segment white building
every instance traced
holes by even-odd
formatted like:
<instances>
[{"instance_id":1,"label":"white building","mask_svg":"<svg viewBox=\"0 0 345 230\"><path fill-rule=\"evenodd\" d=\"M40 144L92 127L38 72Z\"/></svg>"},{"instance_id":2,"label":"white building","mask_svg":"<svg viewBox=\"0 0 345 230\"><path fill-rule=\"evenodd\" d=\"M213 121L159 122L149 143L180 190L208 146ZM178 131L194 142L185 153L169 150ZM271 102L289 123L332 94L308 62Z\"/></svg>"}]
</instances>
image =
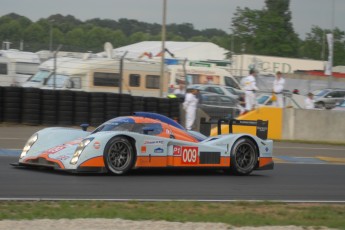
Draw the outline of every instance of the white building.
<instances>
[{"instance_id":1,"label":"white building","mask_svg":"<svg viewBox=\"0 0 345 230\"><path fill-rule=\"evenodd\" d=\"M173 56L178 59L199 60L226 60L226 54L229 51L213 43L207 42L185 42L165 41L165 47L167 50L164 57L169 58ZM160 57L162 46L161 41L144 41L141 42L113 49L113 57L121 57L127 50L126 58L134 58L132 59L140 58L147 59ZM106 56L106 52L103 52L98 55Z\"/></svg>"},{"instance_id":2,"label":"white building","mask_svg":"<svg viewBox=\"0 0 345 230\"><path fill-rule=\"evenodd\" d=\"M250 69L254 69L258 70L260 74L274 74L278 71L281 71L283 73L293 73L298 70L324 70L324 63L323 61L304 59L291 58L270 56L266 56L246 54L242 54L240 55L233 55L232 64L232 74L236 76L243 76L247 75Z\"/></svg>"}]
</instances>

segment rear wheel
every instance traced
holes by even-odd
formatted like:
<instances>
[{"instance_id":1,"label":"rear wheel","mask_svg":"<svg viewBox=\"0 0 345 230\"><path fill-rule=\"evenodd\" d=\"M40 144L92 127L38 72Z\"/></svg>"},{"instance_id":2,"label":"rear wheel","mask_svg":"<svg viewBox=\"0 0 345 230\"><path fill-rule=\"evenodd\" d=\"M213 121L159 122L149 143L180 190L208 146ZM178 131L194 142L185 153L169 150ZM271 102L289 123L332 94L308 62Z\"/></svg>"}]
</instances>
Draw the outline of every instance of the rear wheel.
<instances>
[{"instance_id":1,"label":"rear wheel","mask_svg":"<svg viewBox=\"0 0 345 230\"><path fill-rule=\"evenodd\" d=\"M127 173L134 166L136 155L135 151L132 145L132 144L128 138L122 137L113 137L107 144L104 153L104 158L105 164L107 168L112 174L116 174L119 175Z\"/></svg>"},{"instance_id":2,"label":"rear wheel","mask_svg":"<svg viewBox=\"0 0 345 230\"><path fill-rule=\"evenodd\" d=\"M322 109L326 109L325 103L321 102L320 102L316 104L316 107Z\"/></svg>"},{"instance_id":3,"label":"rear wheel","mask_svg":"<svg viewBox=\"0 0 345 230\"><path fill-rule=\"evenodd\" d=\"M230 171L237 175L247 175L251 173L256 165L258 161L258 151L255 144L254 145L253 141L247 138L239 138L235 143L232 149L231 154L231 162Z\"/></svg>"}]
</instances>

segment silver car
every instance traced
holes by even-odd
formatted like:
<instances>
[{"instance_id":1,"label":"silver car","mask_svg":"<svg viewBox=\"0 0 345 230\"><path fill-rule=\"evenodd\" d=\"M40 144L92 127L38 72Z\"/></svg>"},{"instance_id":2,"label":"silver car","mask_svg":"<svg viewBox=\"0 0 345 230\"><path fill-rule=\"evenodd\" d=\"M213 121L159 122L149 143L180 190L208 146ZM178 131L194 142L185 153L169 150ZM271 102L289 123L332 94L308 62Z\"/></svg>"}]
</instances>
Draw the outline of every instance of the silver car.
<instances>
[{"instance_id":1,"label":"silver car","mask_svg":"<svg viewBox=\"0 0 345 230\"><path fill-rule=\"evenodd\" d=\"M314 96L315 106L316 108L325 109L332 109L338 103L339 103L345 99L345 89L323 89L321 90L317 90L313 92Z\"/></svg>"},{"instance_id":2,"label":"silver car","mask_svg":"<svg viewBox=\"0 0 345 230\"><path fill-rule=\"evenodd\" d=\"M194 84L188 86L188 89L195 88L201 91L209 93L214 93L222 95L228 96L235 99L239 99L244 93L243 91L232 87L226 86L217 85L205 84Z\"/></svg>"},{"instance_id":3,"label":"silver car","mask_svg":"<svg viewBox=\"0 0 345 230\"><path fill-rule=\"evenodd\" d=\"M336 107L335 107L331 110L340 110L345 111L345 100L341 101L343 102L337 103Z\"/></svg>"}]
</instances>

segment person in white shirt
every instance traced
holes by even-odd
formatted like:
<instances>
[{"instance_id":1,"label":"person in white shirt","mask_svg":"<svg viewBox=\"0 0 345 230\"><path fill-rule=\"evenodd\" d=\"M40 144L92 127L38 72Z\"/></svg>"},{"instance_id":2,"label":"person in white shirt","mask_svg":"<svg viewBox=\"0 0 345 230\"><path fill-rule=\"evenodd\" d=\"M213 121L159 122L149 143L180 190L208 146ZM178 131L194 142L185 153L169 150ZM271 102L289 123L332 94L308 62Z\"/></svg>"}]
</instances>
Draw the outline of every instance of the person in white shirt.
<instances>
[{"instance_id":1,"label":"person in white shirt","mask_svg":"<svg viewBox=\"0 0 345 230\"><path fill-rule=\"evenodd\" d=\"M315 96L311 93L308 93L307 98L305 100L305 109L313 109L315 108L313 96Z\"/></svg>"},{"instance_id":2,"label":"person in white shirt","mask_svg":"<svg viewBox=\"0 0 345 230\"><path fill-rule=\"evenodd\" d=\"M281 108L284 107L283 92L285 83L285 79L282 76L282 74L279 70L276 74L276 77L273 83L273 93L275 94L276 98L276 99L273 104L273 105Z\"/></svg>"},{"instance_id":3,"label":"person in white shirt","mask_svg":"<svg viewBox=\"0 0 345 230\"><path fill-rule=\"evenodd\" d=\"M184 84L180 83L179 86L179 88L175 89L173 92L173 94L177 95L175 94L180 94L184 95L186 93L185 89Z\"/></svg>"},{"instance_id":4,"label":"person in white shirt","mask_svg":"<svg viewBox=\"0 0 345 230\"><path fill-rule=\"evenodd\" d=\"M259 90L256 85L256 80L255 78L257 73L256 70L252 69L251 69L248 76L242 79L241 83L242 83L243 88L245 91L245 108L247 112L250 111L255 108L256 102L256 98L255 91Z\"/></svg>"},{"instance_id":5,"label":"person in white shirt","mask_svg":"<svg viewBox=\"0 0 345 230\"><path fill-rule=\"evenodd\" d=\"M186 114L186 122L185 120L187 130L192 130L192 127L194 123L196 116L196 112L199 99L198 100L197 94L200 92L196 89L192 89L191 91L186 94L185 99L183 103L183 109L185 110Z\"/></svg>"}]
</instances>

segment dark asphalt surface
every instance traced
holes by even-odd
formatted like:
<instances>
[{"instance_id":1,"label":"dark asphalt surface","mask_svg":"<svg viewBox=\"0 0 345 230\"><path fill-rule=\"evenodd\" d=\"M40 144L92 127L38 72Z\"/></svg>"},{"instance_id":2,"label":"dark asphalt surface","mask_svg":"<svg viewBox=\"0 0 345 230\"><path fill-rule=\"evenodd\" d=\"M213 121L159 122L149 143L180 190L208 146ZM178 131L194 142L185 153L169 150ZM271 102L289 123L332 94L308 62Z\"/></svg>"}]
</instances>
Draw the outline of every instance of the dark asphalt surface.
<instances>
[{"instance_id":1,"label":"dark asphalt surface","mask_svg":"<svg viewBox=\"0 0 345 230\"><path fill-rule=\"evenodd\" d=\"M125 176L118 176L91 174L76 175L56 171L15 168L9 164L17 161L19 157L11 155L9 156L0 155L0 199L121 199L139 199L144 200L148 199L209 200L273 200L296 201L330 201L345 202L345 164L307 164L291 163L276 164L275 169L271 171L255 171L251 176L241 177L228 175L218 171L209 171L172 169L156 170L136 170ZM333 145L310 144L275 142L274 147L274 156L312 157L319 156L345 158L345 146ZM35 131L43 127L17 126L0 126L0 149L21 149L27 140Z\"/></svg>"},{"instance_id":2,"label":"dark asphalt surface","mask_svg":"<svg viewBox=\"0 0 345 230\"><path fill-rule=\"evenodd\" d=\"M15 168L8 164L17 161L17 157L2 156L0 160L0 199L22 198L37 199L144 199L203 200L271 200L294 201L345 201L345 165L311 164L306 165L298 164L277 164L273 171L255 171L252 175L243 177L228 175L218 171L172 170L137 170L125 176L117 176L93 174L76 175L50 170L38 170Z\"/></svg>"}]
</instances>

